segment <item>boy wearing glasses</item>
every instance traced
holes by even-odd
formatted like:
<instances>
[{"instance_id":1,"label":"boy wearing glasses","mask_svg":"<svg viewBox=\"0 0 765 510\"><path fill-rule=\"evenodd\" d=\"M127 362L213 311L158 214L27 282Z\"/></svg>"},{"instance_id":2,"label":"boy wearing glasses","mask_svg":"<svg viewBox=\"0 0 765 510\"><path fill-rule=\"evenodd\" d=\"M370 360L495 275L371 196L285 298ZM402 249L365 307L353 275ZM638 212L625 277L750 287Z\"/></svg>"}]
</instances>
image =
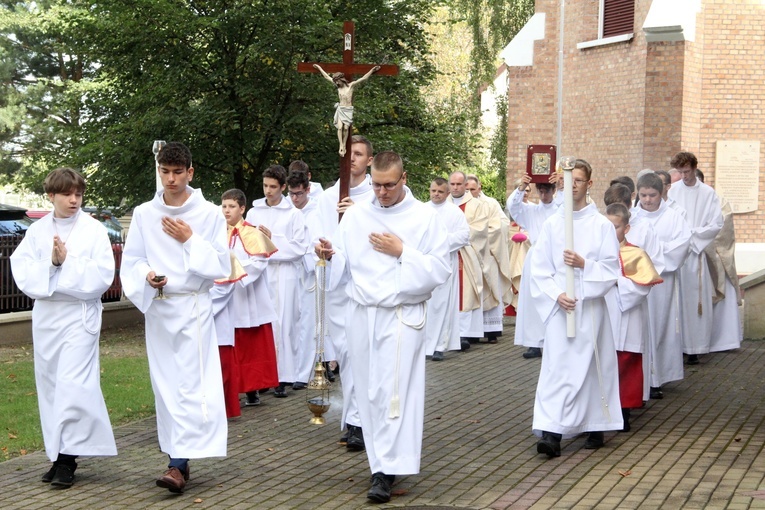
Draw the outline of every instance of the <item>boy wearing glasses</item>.
<instances>
[{"instance_id":1,"label":"boy wearing glasses","mask_svg":"<svg viewBox=\"0 0 765 510\"><path fill-rule=\"evenodd\" d=\"M307 253L302 257L299 294L300 302L300 320L298 337L299 347L296 363L296 381L293 385L293 390L305 389L311 376L316 352L315 335L315 322L316 318L315 301L316 280L315 275L315 262L312 246L308 244ZM295 161L289 166L290 170L287 179L288 194L294 207L300 210L305 222L306 240L310 240L317 236L315 219L316 201L312 196L313 183L311 183L307 164L301 161ZM329 341L325 342L325 359L334 361L334 352ZM328 378L332 381L334 376L331 372L327 371Z\"/></svg>"},{"instance_id":2,"label":"boy wearing glasses","mask_svg":"<svg viewBox=\"0 0 765 510\"><path fill-rule=\"evenodd\" d=\"M373 159L371 181L376 200L359 204L349 209L330 240L322 237L315 247L317 255L330 261L328 288L333 289L347 282L346 290L350 297L345 316L350 363L354 378L372 478L367 498L376 502L389 502L395 476L419 473L422 440L425 391L425 341L426 303L435 288L444 283L451 273L447 229L433 209L415 199L405 186L406 176L400 155L386 150Z\"/></svg>"},{"instance_id":3,"label":"boy wearing glasses","mask_svg":"<svg viewBox=\"0 0 765 510\"><path fill-rule=\"evenodd\" d=\"M269 283L273 293L274 305L279 319L274 325L274 334L277 346L277 363L280 383L274 392L274 397L281 398L287 397L286 386L296 382L297 365L300 351L299 346L300 303L298 287L303 257L308 247L303 216L283 195L286 185L287 173L283 166L273 164L263 172L263 185L264 197L253 202L253 206L246 216L246 221L252 225L263 227L270 233L271 240L278 250L269 260L268 275Z\"/></svg>"}]
</instances>

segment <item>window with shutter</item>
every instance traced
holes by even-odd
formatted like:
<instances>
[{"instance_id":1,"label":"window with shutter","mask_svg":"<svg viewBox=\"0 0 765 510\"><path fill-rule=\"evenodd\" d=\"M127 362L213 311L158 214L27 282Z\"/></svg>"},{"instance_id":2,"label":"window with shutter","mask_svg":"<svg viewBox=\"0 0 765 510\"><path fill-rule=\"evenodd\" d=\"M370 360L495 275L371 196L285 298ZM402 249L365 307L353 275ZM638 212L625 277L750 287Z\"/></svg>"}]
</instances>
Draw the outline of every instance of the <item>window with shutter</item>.
<instances>
[{"instance_id":1,"label":"window with shutter","mask_svg":"<svg viewBox=\"0 0 765 510\"><path fill-rule=\"evenodd\" d=\"M601 22L602 29L601 38L605 38L634 32L634 24L635 0L602 0L602 17Z\"/></svg>"}]
</instances>

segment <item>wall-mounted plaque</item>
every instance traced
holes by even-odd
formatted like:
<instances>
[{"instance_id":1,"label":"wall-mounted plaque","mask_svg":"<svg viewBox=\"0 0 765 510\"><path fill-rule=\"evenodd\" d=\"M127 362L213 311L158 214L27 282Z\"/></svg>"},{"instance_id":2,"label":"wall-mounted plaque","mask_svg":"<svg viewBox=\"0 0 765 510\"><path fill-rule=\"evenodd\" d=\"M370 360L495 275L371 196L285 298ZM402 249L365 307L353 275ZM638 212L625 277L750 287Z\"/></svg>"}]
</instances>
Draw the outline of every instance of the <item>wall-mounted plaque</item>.
<instances>
[{"instance_id":1,"label":"wall-mounted plaque","mask_svg":"<svg viewBox=\"0 0 765 510\"><path fill-rule=\"evenodd\" d=\"M545 183L549 182L550 175L555 172L556 160L556 145L545 145L537 144L535 145L528 145L527 150L527 165L526 172L531 178L531 183Z\"/></svg>"},{"instance_id":2,"label":"wall-mounted plaque","mask_svg":"<svg viewBox=\"0 0 765 510\"><path fill-rule=\"evenodd\" d=\"M756 140L729 140L725 141L717 141L716 148L714 189L729 201L734 213L744 213L758 210L758 203L760 168L760 142Z\"/></svg>"}]
</instances>

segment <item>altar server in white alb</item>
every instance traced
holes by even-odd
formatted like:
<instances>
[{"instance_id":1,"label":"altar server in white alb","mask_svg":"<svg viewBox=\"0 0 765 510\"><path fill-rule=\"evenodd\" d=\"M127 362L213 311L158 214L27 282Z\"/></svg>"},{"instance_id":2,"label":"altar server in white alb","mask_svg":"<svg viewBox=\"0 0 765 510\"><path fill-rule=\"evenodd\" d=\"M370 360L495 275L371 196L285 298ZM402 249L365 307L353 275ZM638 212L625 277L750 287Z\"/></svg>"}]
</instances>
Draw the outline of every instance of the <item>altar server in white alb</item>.
<instances>
[{"instance_id":1,"label":"altar server in white alb","mask_svg":"<svg viewBox=\"0 0 765 510\"><path fill-rule=\"evenodd\" d=\"M157 159L163 190L158 191L152 200L138 206L134 211L122 261L121 278L125 294L145 316L146 341L152 387L154 391L160 449L170 457L168 468L156 481L156 485L178 494L183 491L189 476L188 459L226 456L227 424L220 361L210 292L215 280L230 276L230 258L227 242L227 225L220 208L205 200L200 190L189 187L194 174L190 150L179 142L170 142L160 150ZM164 299L158 299L160 290Z\"/></svg>"},{"instance_id":2,"label":"altar server in white alb","mask_svg":"<svg viewBox=\"0 0 765 510\"><path fill-rule=\"evenodd\" d=\"M696 178L697 158L691 152L680 152L671 159L671 167L679 171L683 179L673 185L668 193L668 197L676 202L686 213L685 217L691 229L690 254L679 271L681 334L683 340L684 352L688 355L687 363L691 365L699 363L698 355L709 353L711 345L711 334L714 329L712 308L715 289L704 252L708 245L712 243L723 226L723 219L720 203L713 189Z\"/></svg>"},{"instance_id":3,"label":"altar server in white alb","mask_svg":"<svg viewBox=\"0 0 765 510\"><path fill-rule=\"evenodd\" d=\"M281 165L272 165L263 172L263 185L264 197L254 201L246 216L248 223L268 232L274 245L279 249L269 260L268 277L272 292L273 302L279 319L275 325L274 335L277 346L277 361L279 377L279 385L274 391L274 397L283 398L287 396L286 387L296 382L300 355L300 276L302 272L302 260L309 246L305 226L303 214L284 197L287 173Z\"/></svg>"},{"instance_id":4,"label":"altar server in white alb","mask_svg":"<svg viewBox=\"0 0 765 510\"><path fill-rule=\"evenodd\" d=\"M109 456L118 454L100 384L99 343L102 308L100 297L109 288L114 276L114 259L106 228L81 210L85 181L80 174L69 168L60 168L51 172L44 181L44 189L54 206L54 211L31 225L21 243L11 256L11 266L14 278L20 290L35 301L32 313L32 325L35 377L42 430L46 453L53 465L42 477L42 481L60 488L73 486L77 456Z\"/></svg>"},{"instance_id":5,"label":"altar server in white alb","mask_svg":"<svg viewBox=\"0 0 765 510\"><path fill-rule=\"evenodd\" d=\"M434 290L431 298L428 302L428 318L426 324L426 334L427 342L426 355L432 356L432 361L440 361L444 359L444 352L448 350L461 350L459 307L460 296L459 275L459 250L469 244L470 229L464 214L459 208L447 200L449 193L449 182L445 179L440 177L432 180L429 191L431 200L427 204L435 209L447 228L448 234L452 274L446 282Z\"/></svg>"},{"instance_id":6,"label":"altar server in white alb","mask_svg":"<svg viewBox=\"0 0 765 510\"><path fill-rule=\"evenodd\" d=\"M544 325L535 308L530 305L530 255L537 238L545 221L558 209L559 205L553 201L558 173L553 173L548 183L536 183L536 189L539 196L539 203L529 203L524 201L524 197L528 190L531 179L530 175L524 174L518 187L514 189L507 201L506 212L512 219L528 233L531 246L524 262L521 277L515 331L514 344L528 347L527 351L523 353L523 357L527 359L542 357L541 349L544 337Z\"/></svg>"},{"instance_id":7,"label":"altar server in white alb","mask_svg":"<svg viewBox=\"0 0 765 510\"><path fill-rule=\"evenodd\" d=\"M329 259L329 287L334 288L350 276L346 290L350 297L346 318L347 340L370 468L373 474L367 498L376 502L388 502L395 476L419 473L422 442L425 392L425 324L427 317L427 302L435 288L444 283L451 273L447 230L434 210L414 198L405 186L406 176L400 155L386 150L373 159L371 178L376 197L374 202L356 204L346 212L331 241L322 238L316 247L317 255Z\"/></svg>"},{"instance_id":8,"label":"altar server in white alb","mask_svg":"<svg viewBox=\"0 0 765 510\"><path fill-rule=\"evenodd\" d=\"M346 431L339 441L349 451L356 452L364 450L364 440L353 378L353 372L349 366L345 322L345 312L349 298L343 287L326 291L326 318L327 330L339 369L343 401L343 406L340 427ZM373 159L373 144L362 135L353 135L351 144L349 195L340 201L340 181L323 191L318 200L315 218L317 236L311 240L317 243L319 238L332 239L339 223L339 214L344 213L355 204L370 202L375 198L367 171Z\"/></svg>"},{"instance_id":9,"label":"altar server in white alb","mask_svg":"<svg viewBox=\"0 0 765 510\"><path fill-rule=\"evenodd\" d=\"M532 305L537 308L546 326L542 360L534 407L533 432L542 438L537 442L537 451L552 457L560 456L560 439L574 437L585 432L589 433L584 446L590 450L604 445L604 431L623 429L620 401L617 360L613 334L604 297L616 283L620 273L619 246L613 224L599 213L594 203L587 204L587 192L592 184L592 169L586 161L578 159L573 170L573 212L574 250L565 250L564 207L545 222L531 257L531 287ZM566 266L574 266L575 300L566 296ZM567 337L567 313L575 313L576 331L574 338Z\"/></svg>"}]
</instances>

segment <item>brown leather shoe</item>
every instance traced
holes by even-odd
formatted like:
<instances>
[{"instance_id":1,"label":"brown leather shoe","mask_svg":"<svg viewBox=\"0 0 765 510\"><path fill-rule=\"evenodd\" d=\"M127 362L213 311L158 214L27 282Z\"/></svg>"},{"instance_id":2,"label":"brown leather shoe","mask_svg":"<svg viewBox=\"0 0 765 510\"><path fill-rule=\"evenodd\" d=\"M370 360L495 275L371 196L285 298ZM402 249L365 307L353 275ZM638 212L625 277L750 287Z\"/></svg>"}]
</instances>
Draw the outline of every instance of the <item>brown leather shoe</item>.
<instances>
[{"instance_id":1,"label":"brown leather shoe","mask_svg":"<svg viewBox=\"0 0 765 510\"><path fill-rule=\"evenodd\" d=\"M182 493L188 479L188 473L182 473L177 467L172 467L165 471L163 475L156 480L156 485L159 487L168 489L171 493Z\"/></svg>"}]
</instances>

